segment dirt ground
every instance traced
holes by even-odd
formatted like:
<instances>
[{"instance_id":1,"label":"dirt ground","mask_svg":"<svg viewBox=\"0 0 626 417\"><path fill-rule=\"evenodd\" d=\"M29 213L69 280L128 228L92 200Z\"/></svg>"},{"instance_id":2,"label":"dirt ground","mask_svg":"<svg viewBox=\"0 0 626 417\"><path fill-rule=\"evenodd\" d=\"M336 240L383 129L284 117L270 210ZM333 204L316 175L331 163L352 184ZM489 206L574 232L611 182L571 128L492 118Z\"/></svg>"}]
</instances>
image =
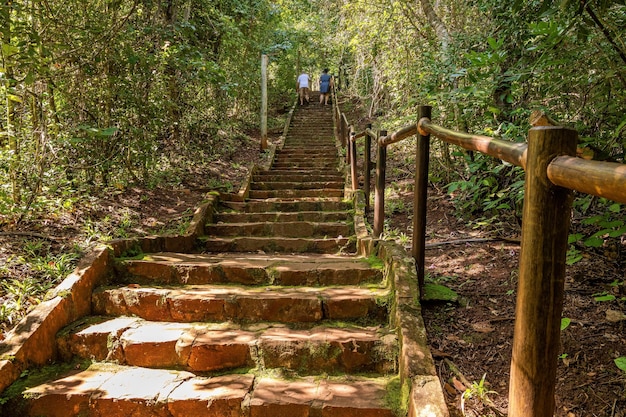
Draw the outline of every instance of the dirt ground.
<instances>
[{"instance_id":1,"label":"dirt ground","mask_svg":"<svg viewBox=\"0 0 626 417\"><path fill-rule=\"evenodd\" d=\"M516 242L495 240L488 242L449 244L428 249L426 255L427 281L447 286L460 296L457 302L426 303L422 308L429 341L452 416L503 416L507 413L508 393L520 246ZM626 374L615 366L614 359L626 355L625 306L623 300L626 275L626 237L622 237L617 253L600 249L585 253L582 260L567 268L566 291L563 315L572 321L562 333L557 375L556 397L557 417L626 416ZM449 197L431 189L427 219L427 243L448 242L466 239L483 239L491 237L469 227L453 216L454 210ZM397 214L391 218L392 227L408 229L408 216ZM613 301L596 301L595 296L603 293L616 295ZM406 207L411 205L410 196L406 196ZM462 397L469 388L472 397Z\"/></svg>"}]
</instances>

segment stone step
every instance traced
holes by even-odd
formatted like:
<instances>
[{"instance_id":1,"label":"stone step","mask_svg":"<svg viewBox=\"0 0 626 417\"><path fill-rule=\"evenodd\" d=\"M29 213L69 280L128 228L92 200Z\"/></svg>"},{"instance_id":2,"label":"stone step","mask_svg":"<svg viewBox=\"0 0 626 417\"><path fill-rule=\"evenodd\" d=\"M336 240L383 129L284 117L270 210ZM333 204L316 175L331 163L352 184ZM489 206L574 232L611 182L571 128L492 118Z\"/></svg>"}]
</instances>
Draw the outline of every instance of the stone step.
<instances>
[{"instance_id":1,"label":"stone step","mask_svg":"<svg viewBox=\"0 0 626 417\"><path fill-rule=\"evenodd\" d=\"M331 189L333 188L326 189L300 190L249 190L249 199L289 199L313 197L332 198L343 198L344 194L343 186L341 189Z\"/></svg>"},{"instance_id":2,"label":"stone step","mask_svg":"<svg viewBox=\"0 0 626 417\"><path fill-rule=\"evenodd\" d=\"M325 182L341 184L341 188L345 186L345 182L344 175L338 172L334 172L327 174L318 173L318 174L298 172L299 171L277 171L272 173L262 174L254 174L253 179L252 186L258 183L304 183L311 182L316 183Z\"/></svg>"},{"instance_id":3,"label":"stone step","mask_svg":"<svg viewBox=\"0 0 626 417\"><path fill-rule=\"evenodd\" d=\"M309 329L294 330L283 326L256 324L249 329L239 326L219 324L152 322L130 317L110 318L91 317L74 324L57 338L59 351L66 362L75 358L102 361L112 361L124 365L154 368L182 369L194 372L210 372L241 368L252 368L261 369L280 368L297 371L299 375L309 375L323 372L332 374L373 372L380 374L388 374L396 371L397 336L379 327L339 328L320 326Z\"/></svg>"},{"instance_id":4,"label":"stone step","mask_svg":"<svg viewBox=\"0 0 626 417\"><path fill-rule=\"evenodd\" d=\"M300 155L304 153L308 150L311 151L312 148L317 149L311 154L316 155L320 154L325 155L337 155L337 149L335 143L328 140L320 140L312 138L290 138L288 137L285 142L285 146L281 152L287 152L291 154L295 154Z\"/></svg>"},{"instance_id":5,"label":"stone step","mask_svg":"<svg viewBox=\"0 0 626 417\"><path fill-rule=\"evenodd\" d=\"M318 378L312 377L288 379L277 377L256 377L252 374L230 375L202 377L186 371L161 370L96 363L86 369L26 390L23 402L13 408L20 416L33 417L141 417L145 416L170 417L214 416L227 417L303 417L314 416L337 417L395 417L386 400L390 379L354 377L346 378Z\"/></svg>"},{"instance_id":6,"label":"stone step","mask_svg":"<svg viewBox=\"0 0 626 417\"><path fill-rule=\"evenodd\" d=\"M182 322L220 322L229 321L242 323L261 321L287 323L309 323L324 320L384 320L387 314L386 298L390 292L385 289L371 289L353 286L320 288L312 287L266 287L248 288L233 286L221 286L193 285L181 287L142 287L134 284L124 287L100 288L92 294L93 313L97 315L116 316L134 315L150 321Z\"/></svg>"},{"instance_id":7,"label":"stone step","mask_svg":"<svg viewBox=\"0 0 626 417\"><path fill-rule=\"evenodd\" d=\"M335 169L323 171L316 169L307 169L302 168L298 169L276 169L262 173L256 174L261 176L261 178L267 177L274 178L286 178L282 181L287 181L287 178L293 177L300 181L340 181L344 180L345 175L341 172Z\"/></svg>"},{"instance_id":8,"label":"stone step","mask_svg":"<svg viewBox=\"0 0 626 417\"><path fill-rule=\"evenodd\" d=\"M244 213L277 212L294 212L317 211L343 211L352 209L352 205L348 202L337 200L332 201L313 199L312 200L292 201L285 201L281 200L275 201L266 201L262 200L241 202L232 202L222 201L221 206Z\"/></svg>"},{"instance_id":9,"label":"stone step","mask_svg":"<svg viewBox=\"0 0 626 417\"><path fill-rule=\"evenodd\" d=\"M209 224L204 227L206 236L221 237L266 237L307 238L333 236L347 236L353 233L350 223L342 222L330 222L322 223L302 221L294 222L253 222L231 223L221 223Z\"/></svg>"},{"instance_id":10,"label":"stone step","mask_svg":"<svg viewBox=\"0 0 626 417\"><path fill-rule=\"evenodd\" d=\"M253 213L238 213L234 212L228 213L215 213L213 222L218 223L222 222L227 223L250 222L291 222L298 221L321 222L337 222L335 221L352 222L351 212L345 211L324 212L322 211L307 211L303 212L275 212Z\"/></svg>"},{"instance_id":11,"label":"stone step","mask_svg":"<svg viewBox=\"0 0 626 417\"><path fill-rule=\"evenodd\" d=\"M356 250L355 242L348 237L338 236L340 237L310 238L263 237L226 237L222 238L218 237L201 237L203 247L206 251L211 253L226 252L251 252L255 253L259 252L268 253L312 253L323 254L354 253Z\"/></svg>"},{"instance_id":12,"label":"stone step","mask_svg":"<svg viewBox=\"0 0 626 417\"><path fill-rule=\"evenodd\" d=\"M298 285L309 286L354 285L369 283L381 283L383 274L379 267L372 267L368 261L360 257L327 255L279 255L273 256L250 254L243 255L231 254L221 254L213 256L204 254L156 253L146 255L141 259L124 260L116 263L117 280L124 283L153 284L186 284L190 285L203 284L231 284L292 286Z\"/></svg>"},{"instance_id":13,"label":"stone step","mask_svg":"<svg viewBox=\"0 0 626 417\"><path fill-rule=\"evenodd\" d=\"M326 143L318 143L315 148L308 147L308 154L305 147L295 144L293 146L287 145L276 153L276 157L305 157L308 155L314 157L321 157L328 158L332 157L337 158L337 148L335 144L331 142Z\"/></svg>"},{"instance_id":14,"label":"stone step","mask_svg":"<svg viewBox=\"0 0 626 417\"><path fill-rule=\"evenodd\" d=\"M282 164L292 164L300 166L306 166L306 164L313 164L317 167L321 164L336 166L338 160L336 156L332 157L321 155L317 156L295 155L279 155L274 161L274 167L280 166Z\"/></svg>"},{"instance_id":15,"label":"stone step","mask_svg":"<svg viewBox=\"0 0 626 417\"><path fill-rule=\"evenodd\" d=\"M345 185L345 181L341 180L339 181L326 181L322 182L318 181L300 182L276 181L256 181L251 184L251 190L299 190L322 189L339 189L343 190Z\"/></svg>"},{"instance_id":16,"label":"stone step","mask_svg":"<svg viewBox=\"0 0 626 417\"><path fill-rule=\"evenodd\" d=\"M320 161L320 162L315 161L303 162L278 162L273 164L272 168L277 170L284 169L304 169L328 171L336 171L338 167L338 162L339 161L335 160L331 162Z\"/></svg>"}]
</instances>

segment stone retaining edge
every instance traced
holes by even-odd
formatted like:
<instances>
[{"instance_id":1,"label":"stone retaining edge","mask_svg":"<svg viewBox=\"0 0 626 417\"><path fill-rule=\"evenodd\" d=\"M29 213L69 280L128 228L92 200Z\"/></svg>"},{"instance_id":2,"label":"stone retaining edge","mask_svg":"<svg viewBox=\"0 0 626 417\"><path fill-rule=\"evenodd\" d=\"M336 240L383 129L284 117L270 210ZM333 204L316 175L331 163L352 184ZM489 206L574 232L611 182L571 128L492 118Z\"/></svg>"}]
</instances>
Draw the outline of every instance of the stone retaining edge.
<instances>
[{"instance_id":1,"label":"stone retaining edge","mask_svg":"<svg viewBox=\"0 0 626 417\"><path fill-rule=\"evenodd\" d=\"M195 246L197 238L204 233L204 223L211 222L219 197L213 194L207 194L207 200L196 209L194 216L185 234L168 236L151 236L139 238L121 239L95 245L82 257L74 271L67 276L62 282L45 296L43 301L30 312L9 332L4 340L0 342L0 393L18 379L25 370L32 366L42 366L50 363L57 358L56 333L61 329L84 316L91 314L91 294L96 287L106 283L113 273L114 258L144 252L182 252L192 250Z\"/></svg>"},{"instance_id":2,"label":"stone retaining edge","mask_svg":"<svg viewBox=\"0 0 626 417\"><path fill-rule=\"evenodd\" d=\"M352 197L355 209L354 222L358 255L367 257L375 253L385 264L385 278L394 291L395 298L392 305L391 325L398 329L398 340L400 341L399 372L402 385L410 384L409 405L408 417L449 417L449 412L428 344L421 309L415 262L402 246L392 242L375 239L370 235L365 224L365 193L361 190L353 191L346 186L346 194Z\"/></svg>"},{"instance_id":3,"label":"stone retaining edge","mask_svg":"<svg viewBox=\"0 0 626 417\"><path fill-rule=\"evenodd\" d=\"M385 267L385 276L388 283L393 289L395 297L393 301L392 312L390 319L392 327L398 328L398 340L400 341L399 372L402 385L410 384L409 409L409 417L425 417L429 416L448 417L449 414L444 395L429 347L424 323L422 318L416 269L414 260L403 247L393 242L383 241L377 241L378 257L383 260Z\"/></svg>"}]
</instances>

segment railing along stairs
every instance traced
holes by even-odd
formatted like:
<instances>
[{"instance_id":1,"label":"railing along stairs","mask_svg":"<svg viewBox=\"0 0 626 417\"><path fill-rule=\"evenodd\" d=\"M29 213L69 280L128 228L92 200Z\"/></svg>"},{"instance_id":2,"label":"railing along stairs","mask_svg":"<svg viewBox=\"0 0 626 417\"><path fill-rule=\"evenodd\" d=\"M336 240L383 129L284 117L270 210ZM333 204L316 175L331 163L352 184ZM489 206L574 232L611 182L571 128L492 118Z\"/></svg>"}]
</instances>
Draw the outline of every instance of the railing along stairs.
<instances>
[{"instance_id":1,"label":"railing along stairs","mask_svg":"<svg viewBox=\"0 0 626 417\"><path fill-rule=\"evenodd\" d=\"M383 130L374 132L369 124L364 131L356 132L338 106L334 107L337 132L343 146L347 147L346 160L349 164L353 191L358 189L357 145L360 139L364 140L363 163L366 210L369 210L370 192L370 171L374 166L370 153L372 140L376 145L373 234L376 239L382 235L384 220L384 195L387 147L412 136L417 136L415 173L412 254L415 260L421 294L424 286L429 159L431 136L442 141L485 154L523 168L526 173L518 285L509 395L509 417L552 417L554 412L557 359L559 352L561 315L563 307L565 274L573 191L601 197L621 203L626 203L626 164L595 161L576 157L577 135L576 130L544 122L529 129L527 143L516 143L486 136L468 134L448 129L431 122L431 106L419 106L416 122L389 134Z\"/></svg>"}]
</instances>

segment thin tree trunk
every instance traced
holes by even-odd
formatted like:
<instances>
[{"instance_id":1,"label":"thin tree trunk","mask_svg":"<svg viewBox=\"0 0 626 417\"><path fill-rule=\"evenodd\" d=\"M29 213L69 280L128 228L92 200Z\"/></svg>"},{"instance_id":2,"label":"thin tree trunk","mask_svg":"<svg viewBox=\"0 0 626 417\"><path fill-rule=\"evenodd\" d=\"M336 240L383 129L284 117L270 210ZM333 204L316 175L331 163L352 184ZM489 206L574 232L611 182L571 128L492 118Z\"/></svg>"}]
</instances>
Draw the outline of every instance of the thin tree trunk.
<instances>
[{"instance_id":1,"label":"thin tree trunk","mask_svg":"<svg viewBox=\"0 0 626 417\"><path fill-rule=\"evenodd\" d=\"M593 21L598 27L620 57L626 64L626 52L621 49L610 30L605 26L588 3L583 0L581 0L586 12L587 12Z\"/></svg>"},{"instance_id":2,"label":"thin tree trunk","mask_svg":"<svg viewBox=\"0 0 626 417\"><path fill-rule=\"evenodd\" d=\"M446 27L443 22L436 13L430 1L431 0L420 0L421 5L424 13L429 23L434 29L436 33L442 49L442 53L447 60L449 58L449 54L450 36L448 31Z\"/></svg>"},{"instance_id":3,"label":"thin tree trunk","mask_svg":"<svg viewBox=\"0 0 626 417\"><path fill-rule=\"evenodd\" d=\"M12 1L7 0L3 2L0 14L1 21L3 22L2 29L2 36L3 42L10 47L3 48L2 55L5 76L6 118L6 133L8 146L12 154L10 158L9 168L9 172L12 188L12 197L15 204L21 201L21 191L18 182L19 156L19 143L15 127L15 102L16 98L14 89L15 85L11 46L12 33L11 28L12 10Z\"/></svg>"}]
</instances>

